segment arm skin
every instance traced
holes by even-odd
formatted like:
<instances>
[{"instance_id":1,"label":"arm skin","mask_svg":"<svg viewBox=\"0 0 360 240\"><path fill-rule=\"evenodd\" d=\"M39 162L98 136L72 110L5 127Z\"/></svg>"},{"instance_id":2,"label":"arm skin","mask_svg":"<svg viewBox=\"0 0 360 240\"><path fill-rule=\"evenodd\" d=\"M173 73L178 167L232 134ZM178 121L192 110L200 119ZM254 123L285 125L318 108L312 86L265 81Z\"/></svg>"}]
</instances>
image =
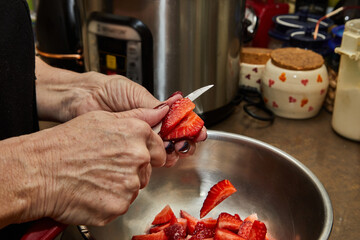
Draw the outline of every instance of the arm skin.
<instances>
[{"instance_id":1,"label":"arm skin","mask_svg":"<svg viewBox=\"0 0 360 240\"><path fill-rule=\"evenodd\" d=\"M150 128L159 122L167 113L171 104L182 96L178 95L169 98L161 108L153 108L161 103L141 86L121 76L107 76L93 72L81 74L50 67L37 58L36 62L38 115L42 119L64 122L60 125L31 134L15 137L0 141L0 228L13 223L20 223L45 217L49 217L62 223L102 226L125 213L138 194L140 189L148 184L153 167L173 166L180 157L185 157L195 152L195 142L190 142L192 149L185 154L179 152L182 143L177 143L176 150L170 154L166 154L163 140ZM200 141L206 138L206 128L196 141Z\"/></svg>"}]
</instances>

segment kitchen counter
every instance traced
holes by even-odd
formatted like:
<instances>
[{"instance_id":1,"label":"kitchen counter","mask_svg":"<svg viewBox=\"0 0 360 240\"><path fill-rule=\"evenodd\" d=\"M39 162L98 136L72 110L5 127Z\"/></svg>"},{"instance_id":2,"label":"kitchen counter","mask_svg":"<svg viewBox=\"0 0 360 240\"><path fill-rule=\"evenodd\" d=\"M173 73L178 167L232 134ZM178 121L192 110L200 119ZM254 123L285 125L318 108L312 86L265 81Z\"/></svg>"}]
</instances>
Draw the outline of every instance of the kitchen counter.
<instances>
[{"instance_id":1,"label":"kitchen counter","mask_svg":"<svg viewBox=\"0 0 360 240\"><path fill-rule=\"evenodd\" d=\"M332 202L334 217L332 232L329 239L331 240L344 239L360 239L360 230L359 226L360 218L360 142L357 142L345 139L334 132L331 127L331 114L323 110L314 118L303 120L294 120L276 117L272 124L254 119L248 116L239 105L230 116L218 124L209 127L209 129L235 133L250 137L267 143L280 149L291 155L310 169L322 183L326 189Z\"/></svg>"}]
</instances>

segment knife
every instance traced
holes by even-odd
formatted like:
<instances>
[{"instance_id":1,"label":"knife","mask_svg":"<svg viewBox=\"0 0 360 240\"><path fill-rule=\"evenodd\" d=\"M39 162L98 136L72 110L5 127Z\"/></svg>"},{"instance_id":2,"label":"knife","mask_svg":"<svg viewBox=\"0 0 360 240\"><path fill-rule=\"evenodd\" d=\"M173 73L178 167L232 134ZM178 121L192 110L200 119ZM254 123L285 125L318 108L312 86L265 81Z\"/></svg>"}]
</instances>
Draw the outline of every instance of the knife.
<instances>
[{"instance_id":1,"label":"knife","mask_svg":"<svg viewBox=\"0 0 360 240\"><path fill-rule=\"evenodd\" d=\"M212 85L208 85L200 88L187 95L185 98L187 98L191 100L192 101L196 100L199 97L204 93L214 86L213 83ZM159 133L161 129L162 123L162 121L152 128L156 133Z\"/></svg>"}]
</instances>

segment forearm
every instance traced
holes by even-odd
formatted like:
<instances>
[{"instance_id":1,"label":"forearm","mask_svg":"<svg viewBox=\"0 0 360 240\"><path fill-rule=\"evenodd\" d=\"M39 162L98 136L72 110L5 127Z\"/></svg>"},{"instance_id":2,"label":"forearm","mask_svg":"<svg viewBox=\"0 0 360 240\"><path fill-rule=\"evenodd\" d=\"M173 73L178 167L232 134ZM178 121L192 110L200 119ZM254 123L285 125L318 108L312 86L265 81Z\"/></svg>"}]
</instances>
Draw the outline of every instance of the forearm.
<instances>
[{"instance_id":1,"label":"forearm","mask_svg":"<svg viewBox=\"0 0 360 240\"><path fill-rule=\"evenodd\" d=\"M1 183L0 188L0 228L12 223L17 223L32 220L35 216L32 217L29 210L37 207L33 199L37 199L40 195L40 171L35 160L36 152L30 151L31 147L26 139L31 135L12 138L6 140L0 141L0 179Z\"/></svg>"},{"instance_id":2,"label":"forearm","mask_svg":"<svg viewBox=\"0 0 360 240\"><path fill-rule=\"evenodd\" d=\"M96 87L96 79L88 77L96 73L79 73L57 68L51 67L38 58L36 60L36 89L37 101L38 115L41 120L49 120L53 121L64 122L75 117L77 115L75 106L81 97L89 93L93 87Z\"/></svg>"}]
</instances>

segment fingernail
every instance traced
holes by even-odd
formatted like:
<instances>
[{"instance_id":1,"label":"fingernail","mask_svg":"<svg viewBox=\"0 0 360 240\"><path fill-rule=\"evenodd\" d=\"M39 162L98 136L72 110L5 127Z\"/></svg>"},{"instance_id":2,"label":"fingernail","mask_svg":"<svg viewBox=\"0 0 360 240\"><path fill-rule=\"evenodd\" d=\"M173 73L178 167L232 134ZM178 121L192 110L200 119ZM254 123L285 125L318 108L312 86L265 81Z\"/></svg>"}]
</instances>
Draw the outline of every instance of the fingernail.
<instances>
[{"instance_id":1,"label":"fingernail","mask_svg":"<svg viewBox=\"0 0 360 240\"><path fill-rule=\"evenodd\" d=\"M163 103L159 105L154 108L155 109L160 109L165 107L168 105L165 103Z\"/></svg>"},{"instance_id":2,"label":"fingernail","mask_svg":"<svg viewBox=\"0 0 360 240\"><path fill-rule=\"evenodd\" d=\"M169 154L170 154L175 151L175 146L174 142L170 141L168 145L167 145L165 149L168 155Z\"/></svg>"},{"instance_id":3,"label":"fingernail","mask_svg":"<svg viewBox=\"0 0 360 240\"><path fill-rule=\"evenodd\" d=\"M183 146L179 149L179 152L183 153L187 153L190 149L190 144L186 141L185 141Z\"/></svg>"},{"instance_id":4,"label":"fingernail","mask_svg":"<svg viewBox=\"0 0 360 240\"><path fill-rule=\"evenodd\" d=\"M181 91L177 91L173 93L168 99L178 94L183 95Z\"/></svg>"}]
</instances>

